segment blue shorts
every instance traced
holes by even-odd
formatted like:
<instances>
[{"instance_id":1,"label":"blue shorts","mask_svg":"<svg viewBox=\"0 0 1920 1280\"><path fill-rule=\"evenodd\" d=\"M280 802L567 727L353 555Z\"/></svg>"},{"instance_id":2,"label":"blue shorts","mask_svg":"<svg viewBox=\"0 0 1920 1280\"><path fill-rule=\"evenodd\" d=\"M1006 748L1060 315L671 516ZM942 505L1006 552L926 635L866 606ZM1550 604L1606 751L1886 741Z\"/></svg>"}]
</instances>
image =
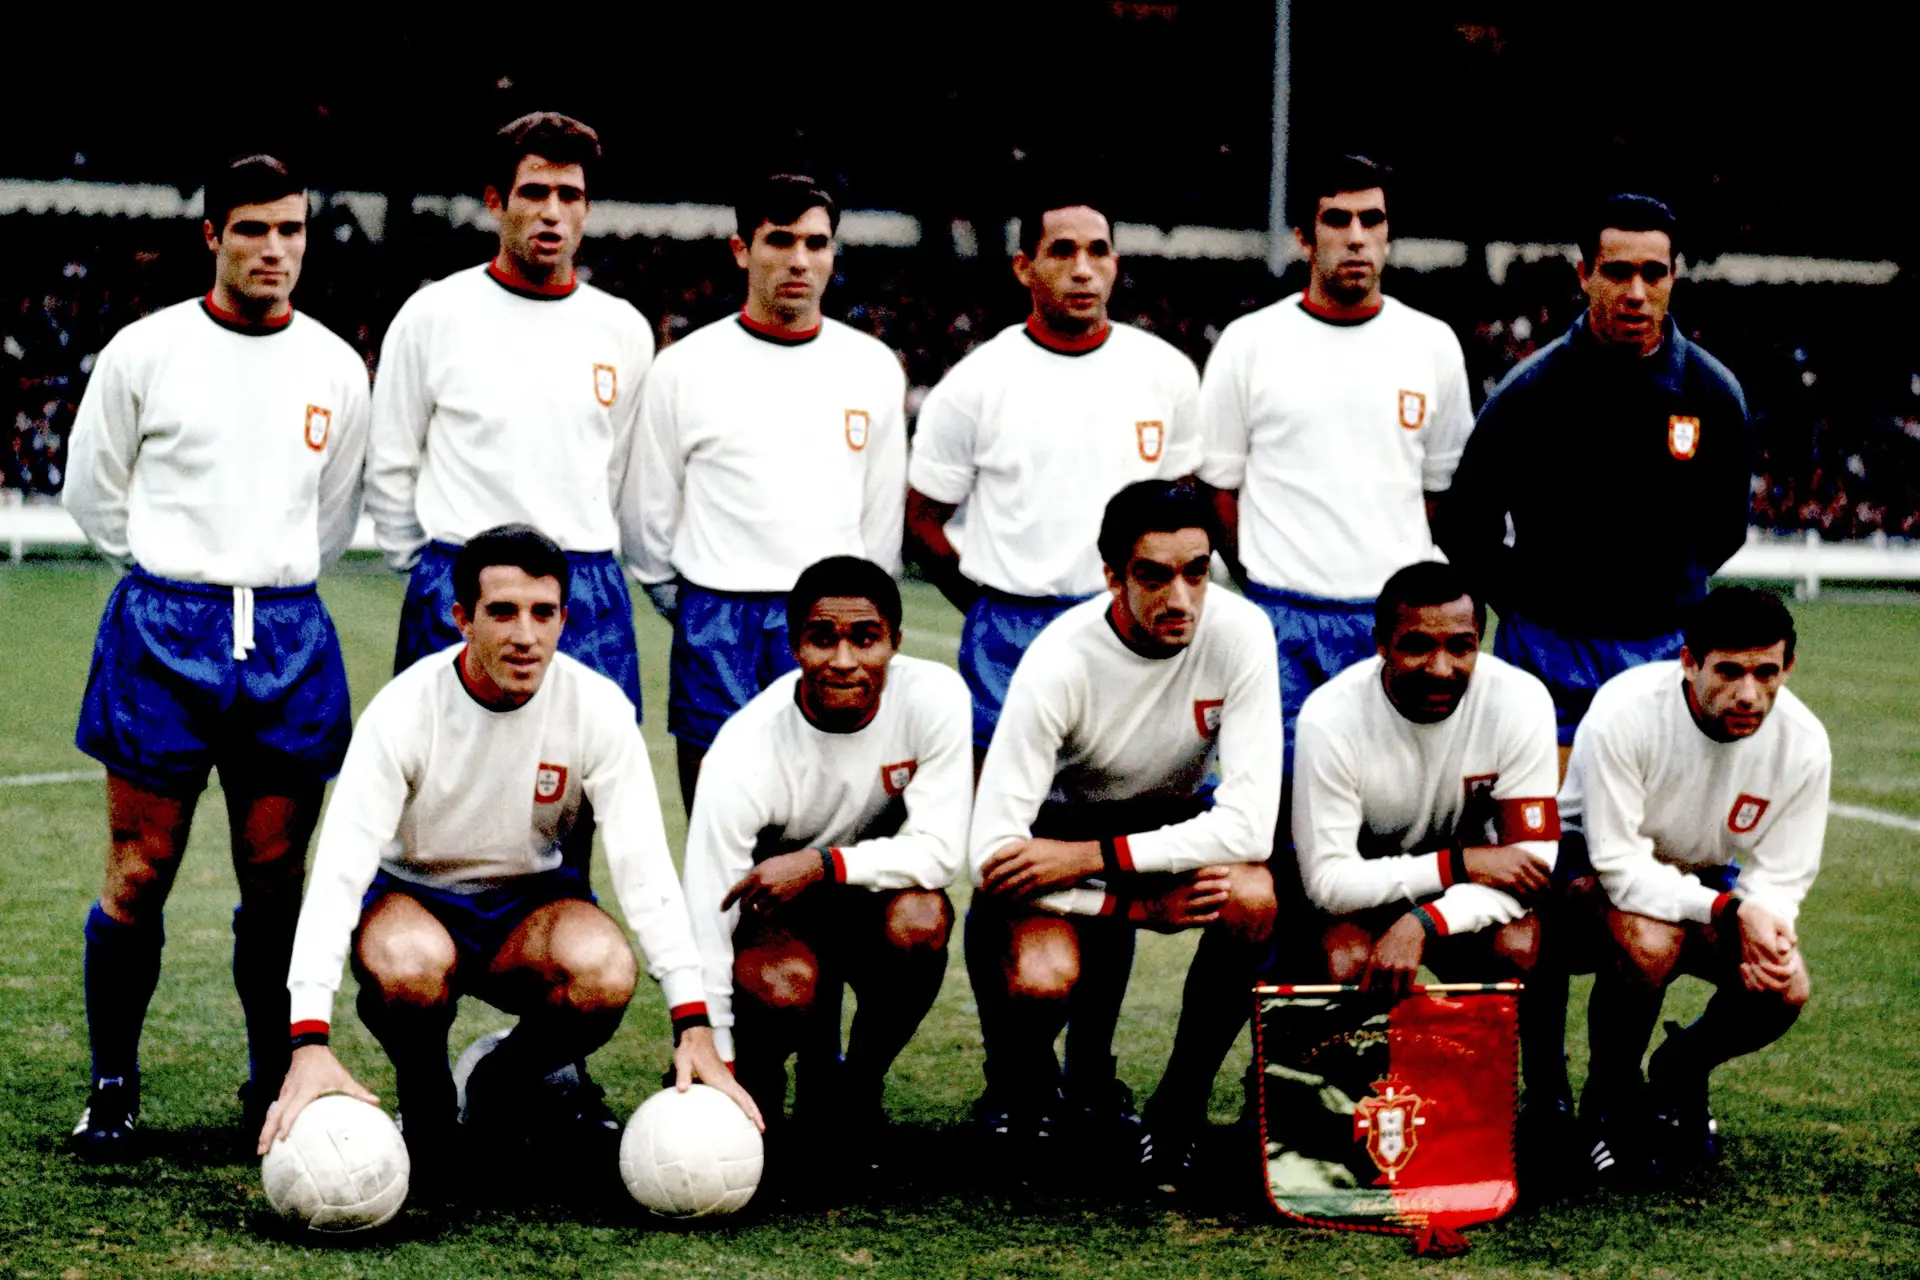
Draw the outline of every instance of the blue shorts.
<instances>
[{"instance_id":1,"label":"blue shorts","mask_svg":"<svg viewBox=\"0 0 1920 1280\"><path fill-rule=\"evenodd\" d=\"M972 695L974 746L985 749L991 742L1014 670L1030 644L1047 625L1086 598L1020 597L987 590L972 606L963 621L957 665Z\"/></svg>"},{"instance_id":2,"label":"blue shorts","mask_svg":"<svg viewBox=\"0 0 1920 1280\"><path fill-rule=\"evenodd\" d=\"M468 988L482 974L521 923L537 909L557 901L578 900L597 903L583 866L563 865L555 870L521 877L469 894L419 884L389 874L384 867L379 869L363 897L362 916L383 896L396 892L416 900L448 931L457 951L456 976L466 979L457 985Z\"/></svg>"},{"instance_id":3,"label":"blue shorts","mask_svg":"<svg viewBox=\"0 0 1920 1280\"><path fill-rule=\"evenodd\" d=\"M1681 633L1627 640L1571 636L1518 614L1500 617L1492 649L1495 656L1539 677L1546 685L1554 701L1559 745L1568 747L1599 686L1625 670L1642 664L1676 658L1682 645Z\"/></svg>"},{"instance_id":4,"label":"blue shorts","mask_svg":"<svg viewBox=\"0 0 1920 1280\"><path fill-rule=\"evenodd\" d=\"M786 628L786 593L738 593L715 591L687 583L681 589L670 658L669 732L682 741L698 747L710 746L723 722L781 675L796 668Z\"/></svg>"},{"instance_id":5,"label":"blue shorts","mask_svg":"<svg viewBox=\"0 0 1920 1280\"><path fill-rule=\"evenodd\" d=\"M1265 612L1274 630L1278 654L1285 755L1283 770L1291 777L1296 719L1306 697L1342 670L1377 654L1373 637L1374 601L1317 598L1248 582L1244 584L1245 596Z\"/></svg>"},{"instance_id":6,"label":"blue shorts","mask_svg":"<svg viewBox=\"0 0 1920 1280\"><path fill-rule=\"evenodd\" d=\"M320 785L338 773L351 733L351 707L341 652L331 619L313 586L253 589L253 648L244 659L235 659L234 588L161 579L135 566L113 588L99 627L75 736L77 747L112 770L157 791L198 794L215 766L268 784Z\"/></svg>"},{"instance_id":7,"label":"blue shorts","mask_svg":"<svg viewBox=\"0 0 1920 1280\"><path fill-rule=\"evenodd\" d=\"M558 649L616 682L635 708L636 720L640 719L642 696L632 602L623 570L611 552L566 552L572 575L565 624ZM455 599L451 568L459 547L434 541L425 547L410 576L401 616L394 668L396 675L423 658L462 642L450 612Z\"/></svg>"}]
</instances>

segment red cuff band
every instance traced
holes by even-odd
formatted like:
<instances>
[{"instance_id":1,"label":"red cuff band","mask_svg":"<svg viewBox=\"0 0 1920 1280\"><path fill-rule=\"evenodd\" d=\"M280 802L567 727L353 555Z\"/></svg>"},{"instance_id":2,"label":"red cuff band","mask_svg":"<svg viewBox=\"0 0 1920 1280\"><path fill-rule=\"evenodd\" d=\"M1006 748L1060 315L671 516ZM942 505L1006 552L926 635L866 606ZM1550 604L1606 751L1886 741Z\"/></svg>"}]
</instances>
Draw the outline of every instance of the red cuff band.
<instances>
[{"instance_id":1,"label":"red cuff band","mask_svg":"<svg viewBox=\"0 0 1920 1280\"><path fill-rule=\"evenodd\" d=\"M671 1020L676 1021L693 1017L708 1017L708 1005L703 1001L694 1001L671 1007L669 1011Z\"/></svg>"},{"instance_id":2,"label":"red cuff band","mask_svg":"<svg viewBox=\"0 0 1920 1280\"><path fill-rule=\"evenodd\" d=\"M1115 857L1119 870L1126 873L1132 873L1136 870L1128 836L1122 835L1114 838L1113 843Z\"/></svg>"},{"instance_id":3,"label":"red cuff band","mask_svg":"<svg viewBox=\"0 0 1920 1280\"><path fill-rule=\"evenodd\" d=\"M1729 906L1737 900L1731 891L1723 891L1714 898L1710 911L1710 919L1718 919Z\"/></svg>"},{"instance_id":4,"label":"red cuff band","mask_svg":"<svg viewBox=\"0 0 1920 1280\"><path fill-rule=\"evenodd\" d=\"M1449 928L1443 916L1425 904L1415 908L1415 912L1430 935L1437 938L1449 936Z\"/></svg>"},{"instance_id":5,"label":"red cuff band","mask_svg":"<svg viewBox=\"0 0 1920 1280\"><path fill-rule=\"evenodd\" d=\"M1438 868L1439 882L1443 889L1450 887L1455 883L1452 850L1439 850L1434 854Z\"/></svg>"},{"instance_id":6,"label":"red cuff band","mask_svg":"<svg viewBox=\"0 0 1920 1280\"><path fill-rule=\"evenodd\" d=\"M330 1031L330 1024L325 1020L304 1020L291 1023L290 1036L317 1035L327 1035Z\"/></svg>"},{"instance_id":7,"label":"red cuff band","mask_svg":"<svg viewBox=\"0 0 1920 1280\"><path fill-rule=\"evenodd\" d=\"M848 880L848 871L843 851L837 847L830 847L826 850L830 866L832 878L836 884L846 884Z\"/></svg>"}]
</instances>

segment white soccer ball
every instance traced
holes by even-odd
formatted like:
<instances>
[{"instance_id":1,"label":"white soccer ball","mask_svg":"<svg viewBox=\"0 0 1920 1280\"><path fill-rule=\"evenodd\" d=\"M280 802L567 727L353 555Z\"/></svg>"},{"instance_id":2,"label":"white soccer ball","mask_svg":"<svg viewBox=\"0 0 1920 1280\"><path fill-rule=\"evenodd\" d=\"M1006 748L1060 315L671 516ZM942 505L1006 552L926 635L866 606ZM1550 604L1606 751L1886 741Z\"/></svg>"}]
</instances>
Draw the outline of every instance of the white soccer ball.
<instances>
[{"instance_id":1,"label":"white soccer ball","mask_svg":"<svg viewBox=\"0 0 1920 1280\"><path fill-rule=\"evenodd\" d=\"M342 1233L366 1230L388 1223L399 1211L408 1192L410 1163L403 1137L393 1121L378 1107L342 1094L321 1096L301 1111L286 1138L275 1141L261 1164L265 1192L274 1209L317 1232Z\"/></svg>"},{"instance_id":2,"label":"white soccer ball","mask_svg":"<svg viewBox=\"0 0 1920 1280\"><path fill-rule=\"evenodd\" d=\"M659 1215L674 1217L692 1217L733 1213L747 1204L758 1186L764 1163L763 1139L754 1124L730 1097L711 1087L696 1083L685 1094L670 1088L652 1096L634 1113L624 1132L618 1157L622 1178L635 1200Z\"/></svg>"}]
</instances>

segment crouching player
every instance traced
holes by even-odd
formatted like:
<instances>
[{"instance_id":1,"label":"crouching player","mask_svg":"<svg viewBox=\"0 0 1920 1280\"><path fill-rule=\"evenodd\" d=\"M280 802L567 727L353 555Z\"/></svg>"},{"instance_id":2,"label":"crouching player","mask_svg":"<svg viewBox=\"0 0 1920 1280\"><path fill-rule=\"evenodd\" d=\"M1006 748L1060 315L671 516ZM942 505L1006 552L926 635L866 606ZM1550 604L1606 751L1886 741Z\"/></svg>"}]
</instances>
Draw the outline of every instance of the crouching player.
<instances>
[{"instance_id":1,"label":"crouching player","mask_svg":"<svg viewBox=\"0 0 1920 1280\"><path fill-rule=\"evenodd\" d=\"M861 558L834 555L803 570L787 601L787 631L798 670L776 680L723 725L704 761L689 825L684 884L705 971L706 999L720 1049L768 1118L778 1121L786 1094L786 1059L799 1052L796 1112L810 1143L830 1143L851 1168L868 1169L881 1157L883 1077L934 1002L944 976L953 912L945 891L964 858L971 800L970 700L962 678L945 666L896 654L901 634L901 596L886 570ZM854 990L859 1005L841 1060L840 987Z\"/></svg>"},{"instance_id":2,"label":"crouching player","mask_svg":"<svg viewBox=\"0 0 1920 1280\"><path fill-rule=\"evenodd\" d=\"M539 1095L531 1086L603 1045L614 1034L634 990L637 964L616 923L596 905L581 868L562 859L562 843L588 803L598 820L618 896L674 1015L678 1084L698 1078L732 1095L751 1116L757 1114L716 1053L700 990L698 954L664 837L649 760L631 705L612 681L557 651L571 574L565 552L528 526L501 526L470 538L453 559L454 617L466 644L420 660L382 689L363 712L328 809L298 925L290 974L292 1066L258 1136L262 1154L321 1093L344 1092L372 1101L327 1045L332 1004L349 951L360 986L358 1012L391 1057L417 1182L445 1179L456 1136L455 1088L447 1064L447 1037L459 996L471 993L520 1018L519 1026L476 1069L467 1089L471 1111L513 1111L517 1089L565 1111L559 1116L526 1115L528 1126L562 1123L590 1154L611 1158L619 1127L598 1098ZM489 1092L505 1104L481 1107Z\"/></svg>"},{"instance_id":3,"label":"crouching player","mask_svg":"<svg viewBox=\"0 0 1920 1280\"><path fill-rule=\"evenodd\" d=\"M1123 488L1107 505L1098 541L1110 592L1074 607L1040 633L1016 670L981 776L970 843L975 896L965 937L968 968L980 1010L988 1081L979 1115L994 1139L1024 1148L1008 1158L1027 1157L1065 1121L1092 1139L1128 1138L1153 1182L1174 1188L1186 1171L1218 1067L1246 1015L1248 986L1269 942L1276 901L1268 868L1280 795L1280 694L1271 629L1259 610L1235 595L1209 592L1211 508L1187 484L1149 479ZM1188 975L1170 1063L1141 1125L1116 1077L1111 1045L1139 925L1166 930L1205 928ZM1067 1029L1064 1080L1052 1044Z\"/></svg>"},{"instance_id":4,"label":"crouching player","mask_svg":"<svg viewBox=\"0 0 1920 1280\"><path fill-rule=\"evenodd\" d=\"M1562 858L1590 862L1599 888L1587 897L1594 915L1604 914L1603 947L1589 1009L1591 1068L1581 1103L1596 1172L1603 1178L1682 1168L1717 1156L1717 1139L1708 1104L1708 1079L1715 1066L1773 1043L1790 1029L1810 995L1810 978L1794 929L1798 911L1819 870L1832 771L1829 738L1817 717L1784 685L1796 659L1794 621L1775 596L1732 586L1713 590L1686 620L1680 661L1650 663L1617 676L1601 687L1577 732L1560 803L1568 834ZM1640 1066L1669 984L1685 972L1717 987L1702 1016L1685 1029L1673 1023L1648 1065L1644 1092Z\"/></svg>"}]
</instances>

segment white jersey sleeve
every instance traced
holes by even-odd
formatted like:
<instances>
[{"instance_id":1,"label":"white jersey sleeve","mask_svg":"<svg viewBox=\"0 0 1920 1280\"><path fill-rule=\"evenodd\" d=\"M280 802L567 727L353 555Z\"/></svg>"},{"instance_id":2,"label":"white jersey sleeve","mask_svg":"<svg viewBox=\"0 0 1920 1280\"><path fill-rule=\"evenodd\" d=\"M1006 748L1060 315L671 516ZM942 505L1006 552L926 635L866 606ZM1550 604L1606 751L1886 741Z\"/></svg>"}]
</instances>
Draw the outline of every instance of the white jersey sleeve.
<instances>
[{"instance_id":1,"label":"white jersey sleeve","mask_svg":"<svg viewBox=\"0 0 1920 1280\"><path fill-rule=\"evenodd\" d=\"M1250 329L1230 323L1221 335L1201 377L1196 401L1199 456L1196 476L1206 483L1221 490L1238 490L1244 482L1251 437L1251 422L1246 400L1248 389L1243 368L1251 353Z\"/></svg>"},{"instance_id":2,"label":"white jersey sleeve","mask_svg":"<svg viewBox=\"0 0 1920 1280\"><path fill-rule=\"evenodd\" d=\"M1354 736L1340 733L1322 719L1322 710L1333 706L1334 687L1324 686L1306 699L1296 725L1293 833L1306 895L1320 909L1336 916L1402 901L1411 906L1446 889L1447 853L1409 853L1364 858L1358 846L1366 812L1357 753L1363 746Z\"/></svg>"},{"instance_id":3,"label":"white jersey sleeve","mask_svg":"<svg viewBox=\"0 0 1920 1280\"><path fill-rule=\"evenodd\" d=\"M138 391L133 382L133 360L127 348L136 338L123 334L108 342L99 355L76 416L70 439L66 472L61 497L64 506L98 553L124 568L132 559L128 536L130 496L134 463L139 449Z\"/></svg>"},{"instance_id":4,"label":"white jersey sleeve","mask_svg":"<svg viewBox=\"0 0 1920 1280\"><path fill-rule=\"evenodd\" d=\"M649 584L668 581L676 576L671 557L682 514L686 473L686 459L677 428L678 365L671 361L658 362L646 381L639 420L637 424L638 472L637 476L638 548L631 567L638 581Z\"/></svg>"},{"instance_id":5,"label":"white jersey sleeve","mask_svg":"<svg viewBox=\"0 0 1920 1280\"><path fill-rule=\"evenodd\" d=\"M412 568L429 539L418 514L416 498L434 404L426 373L432 314L417 293L396 315L383 340L372 399L372 425L366 459L366 505L374 524L376 541L391 567L401 571Z\"/></svg>"},{"instance_id":6,"label":"white jersey sleeve","mask_svg":"<svg viewBox=\"0 0 1920 1280\"><path fill-rule=\"evenodd\" d=\"M1042 689L1043 678L1029 675L1023 682L1017 668L982 768L976 795L970 842L969 873L974 887L981 885L984 863L1004 848L1031 838L1031 826L1052 790L1057 764L1074 714L1070 703L1077 691L1062 681L1059 688Z\"/></svg>"},{"instance_id":7,"label":"white jersey sleeve","mask_svg":"<svg viewBox=\"0 0 1920 1280\"><path fill-rule=\"evenodd\" d=\"M1422 489L1428 493L1439 493L1448 490L1474 425L1474 419L1462 349L1457 336L1449 326L1435 322L1438 335L1434 345L1436 401L1433 412L1423 431Z\"/></svg>"},{"instance_id":8,"label":"white jersey sleeve","mask_svg":"<svg viewBox=\"0 0 1920 1280\"><path fill-rule=\"evenodd\" d=\"M866 557L896 578L902 571L905 504L908 465L905 417L905 381L902 373L898 393L879 406L873 426L864 478L860 534Z\"/></svg>"},{"instance_id":9,"label":"white jersey sleeve","mask_svg":"<svg viewBox=\"0 0 1920 1280\"><path fill-rule=\"evenodd\" d=\"M1799 789L1785 797L1782 812L1750 849L1748 862L1740 869L1734 892L1754 900L1769 911L1791 923L1795 922L1801 905L1819 873L1828 814L1831 779L1831 756L1825 756L1803 777Z\"/></svg>"},{"instance_id":10,"label":"white jersey sleeve","mask_svg":"<svg viewBox=\"0 0 1920 1280\"><path fill-rule=\"evenodd\" d=\"M1717 891L1702 884L1695 875L1655 857L1655 840L1644 831L1648 807L1647 781L1653 772L1651 760L1643 758L1651 741L1644 736L1615 733L1597 723L1582 725L1587 749L1577 753L1585 799L1581 811L1589 859L1614 908L1671 922L1710 920Z\"/></svg>"},{"instance_id":11,"label":"white jersey sleeve","mask_svg":"<svg viewBox=\"0 0 1920 1280\"><path fill-rule=\"evenodd\" d=\"M967 854L967 835L973 800L971 736L971 700L964 683L945 672L946 679L927 682L930 691L918 711L927 718L920 739L917 768L901 794L907 818L894 835L860 840L841 849L845 883L875 890L944 889L954 881Z\"/></svg>"},{"instance_id":12,"label":"white jersey sleeve","mask_svg":"<svg viewBox=\"0 0 1920 1280\"><path fill-rule=\"evenodd\" d=\"M738 904L719 910L728 890L750 872L761 832L771 820L746 773L726 767L725 751L710 752L708 760L719 754L718 767L706 768L689 821L685 856L684 889L700 959L705 1000L721 1058L733 1059L731 1036L734 950L733 937L741 913Z\"/></svg>"},{"instance_id":13,"label":"white jersey sleeve","mask_svg":"<svg viewBox=\"0 0 1920 1280\"><path fill-rule=\"evenodd\" d=\"M319 563L323 569L336 563L352 541L362 508L371 415L369 394L365 385L350 385L340 419L332 428L327 457L321 473L317 494Z\"/></svg>"},{"instance_id":14,"label":"white jersey sleeve","mask_svg":"<svg viewBox=\"0 0 1920 1280\"><path fill-rule=\"evenodd\" d=\"M972 493L977 473L978 396L967 371L958 366L929 391L917 420L908 479L913 488L936 502L958 505Z\"/></svg>"},{"instance_id":15,"label":"white jersey sleeve","mask_svg":"<svg viewBox=\"0 0 1920 1280\"><path fill-rule=\"evenodd\" d=\"M615 417L611 456L614 464L610 470L610 500L620 539L619 550L629 568L636 571L641 558L645 535L642 482L645 462L645 440L641 424L644 408L646 383L651 377L644 375L641 384L619 399ZM654 352L654 343L650 333L643 331L644 341L636 344L628 359L628 367L650 371Z\"/></svg>"}]
</instances>

